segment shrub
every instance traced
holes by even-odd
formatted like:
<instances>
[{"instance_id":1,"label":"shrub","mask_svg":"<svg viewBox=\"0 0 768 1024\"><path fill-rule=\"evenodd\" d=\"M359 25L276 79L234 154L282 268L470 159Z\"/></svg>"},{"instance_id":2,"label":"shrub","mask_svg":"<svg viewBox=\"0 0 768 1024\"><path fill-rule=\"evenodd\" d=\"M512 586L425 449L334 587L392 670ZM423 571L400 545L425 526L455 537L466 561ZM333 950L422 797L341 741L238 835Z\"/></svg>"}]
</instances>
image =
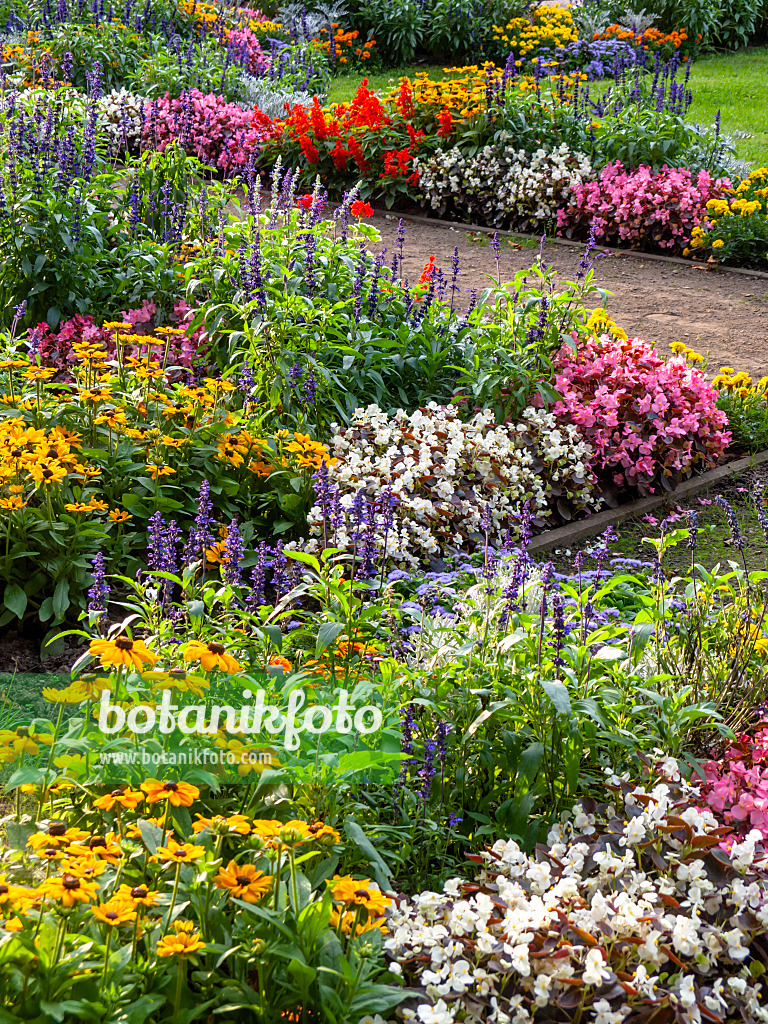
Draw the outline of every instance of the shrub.
<instances>
[{"instance_id":1,"label":"shrub","mask_svg":"<svg viewBox=\"0 0 768 1024\"><path fill-rule=\"evenodd\" d=\"M637 487L642 494L652 493L658 484L668 490L698 469L708 468L722 456L731 436L723 429L727 424L726 415L716 408L717 393L700 371L690 366L684 356L676 356L665 362L650 345L639 339L629 339L619 331L619 336L593 334L577 342L575 348L564 346L555 360L556 388L562 397L553 410L563 423L574 424L595 452L591 465L610 495L614 487Z\"/></svg>"},{"instance_id":2,"label":"shrub","mask_svg":"<svg viewBox=\"0 0 768 1024\"><path fill-rule=\"evenodd\" d=\"M665 167L654 173L647 165L628 172L619 161L605 165L597 180L573 187L570 205L558 212L558 232L568 237L584 237L593 226L596 237L608 243L629 244L636 248L657 246L662 249L682 249L690 239L693 228L706 216L706 207L710 199L719 197L730 184L727 179L714 180L707 171L702 170L694 177L689 169Z\"/></svg>"}]
</instances>

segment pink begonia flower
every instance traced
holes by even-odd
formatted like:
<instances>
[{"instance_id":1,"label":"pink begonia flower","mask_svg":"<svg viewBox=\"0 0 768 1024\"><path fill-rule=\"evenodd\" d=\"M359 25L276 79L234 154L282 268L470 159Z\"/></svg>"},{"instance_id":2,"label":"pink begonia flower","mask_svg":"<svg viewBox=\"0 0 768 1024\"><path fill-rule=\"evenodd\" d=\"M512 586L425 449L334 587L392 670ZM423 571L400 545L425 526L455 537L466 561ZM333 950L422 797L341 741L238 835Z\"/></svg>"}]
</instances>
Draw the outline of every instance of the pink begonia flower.
<instances>
[{"instance_id":1,"label":"pink begonia flower","mask_svg":"<svg viewBox=\"0 0 768 1024\"><path fill-rule=\"evenodd\" d=\"M245 110L215 94L205 95L193 88L172 101L168 95L145 105L144 143L163 151L172 140L177 140L189 154L196 157L209 166L219 167L229 175L245 164L264 142L279 131L280 122L274 122L259 110Z\"/></svg>"},{"instance_id":2,"label":"pink begonia flower","mask_svg":"<svg viewBox=\"0 0 768 1024\"><path fill-rule=\"evenodd\" d=\"M650 487L664 476L688 477L696 468L705 468L719 461L730 441L725 413L717 409L717 393L702 374L679 356L664 361L651 346L639 339L618 340L607 334L577 341L575 350L566 345L555 355L556 387L561 397L552 410L561 421L575 425L595 451L590 468L619 485Z\"/></svg>"},{"instance_id":3,"label":"pink begonia flower","mask_svg":"<svg viewBox=\"0 0 768 1024\"><path fill-rule=\"evenodd\" d=\"M597 181L579 183L571 189L569 206L558 211L557 229L570 237L575 233L586 235L592 223L595 227L596 237L609 242L616 239L633 244L656 245L663 249L683 248L690 239L692 230L706 217L706 206L709 199L722 197L724 189L730 187L730 180L723 178L715 180L706 172L700 172L694 179L689 169L664 167L656 173L645 165L627 172L618 161L604 166Z\"/></svg>"}]
</instances>

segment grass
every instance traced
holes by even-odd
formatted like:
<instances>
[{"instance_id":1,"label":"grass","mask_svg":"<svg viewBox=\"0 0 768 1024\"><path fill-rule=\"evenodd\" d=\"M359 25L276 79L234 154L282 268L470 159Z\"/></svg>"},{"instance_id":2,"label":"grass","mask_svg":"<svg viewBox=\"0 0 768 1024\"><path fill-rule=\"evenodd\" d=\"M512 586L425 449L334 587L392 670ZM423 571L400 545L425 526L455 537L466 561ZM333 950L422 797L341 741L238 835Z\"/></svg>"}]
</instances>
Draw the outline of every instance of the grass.
<instances>
[{"instance_id":1,"label":"grass","mask_svg":"<svg viewBox=\"0 0 768 1024\"><path fill-rule=\"evenodd\" d=\"M768 104L764 101L768 91L768 47L746 49L732 54L702 58L695 63L691 75L691 84L694 100L688 116L702 124L713 124L718 108L722 115L722 126L725 131L741 130L749 133L752 138L737 140L737 155L758 167L768 165Z\"/></svg>"},{"instance_id":2,"label":"grass","mask_svg":"<svg viewBox=\"0 0 768 1024\"><path fill-rule=\"evenodd\" d=\"M768 93L768 47L745 49L736 53L702 58L695 63L691 76L691 87L694 98L689 117L705 126L713 124L717 111L721 110L723 130L728 131L741 130L749 133L750 138L737 140L737 155L757 166L768 165L768 103L763 99ZM399 79L406 76L411 78L419 72L428 72L433 79L444 79L444 65L421 64L368 75L370 88L377 92L386 92L396 87ZM350 102L363 75L340 76L332 81L328 97L331 102Z\"/></svg>"},{"instance_id":3,"label":"grass","mask_svg":"<svg viewBox=\"0 0 768 1024\"><path fill-rule=\"evenodd\" d=\"M379 94L391 91L397 87L400 78L405 77L412 78L417 74L427 72L433 80L441 80L445 78L444 65L419 64L370 74L358 73L342 76L332 79L328 95L328 101L332 103L350 102L353 97L363 77L367 77L370 89Z\"/></svg>"}]
</instances>

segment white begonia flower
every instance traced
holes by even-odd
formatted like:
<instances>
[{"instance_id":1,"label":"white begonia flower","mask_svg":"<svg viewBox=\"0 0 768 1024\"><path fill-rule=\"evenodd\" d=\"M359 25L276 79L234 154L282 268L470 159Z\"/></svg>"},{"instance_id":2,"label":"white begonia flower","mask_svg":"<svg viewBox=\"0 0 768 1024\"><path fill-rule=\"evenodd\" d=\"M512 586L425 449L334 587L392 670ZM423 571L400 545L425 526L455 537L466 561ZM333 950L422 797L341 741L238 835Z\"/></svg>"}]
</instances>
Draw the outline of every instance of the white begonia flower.
<instances>
[{"instance_id":1,"label":"white begonia flower","mask_svg":"<svg viewBox=\"0 0 768 1024\"><path fill-rule=\"evenodd\" d=\"M605 963L600 949L590 949L586 956L582 977L586 985L601 986L610 976L610 972L605 969Z\"/></svg>"},{"instance_id":2,"label":"white begonia flower","mask_svg":"<svg viewBox=\"0 0 768 1024\"><path fill-rule=\"evenodd\" d=\"M550 997L549 992L553 981L552 977L544 974L540 974L535 978L534 989L534 999L537 1006L542 1007L547 1005Z\"/></svg>"},{"instance_id":3,"label":"white begonia flower","mask_svg":"<svg viewBox=\"0 0 768 1024\"><path fill-rule=\"evenodd\" d=\"M695 1005L696 1001L695 980L694 975L684 975L679 979L677 992L680 1002L684 1007L689 1008Z\"/></svg>"},{"instance_id":4,"label":"white begonia flower","mask_svg":"<svg viewBox=\"0 0 768 1024\"><path fill-rule=\"evenodd\" d=\"M609 1002L605 999L600 999L595 1001L592 1007L594 1014L594 1024L621 1024L621 1022L631 1011L628 1006L622 1006L617 1011L613 1011Z\"/></svg>"},{"instance_id":5,"label":"white begonia flower","mask_svg":"<svg viewBox=\"0 0 768 1024\"><path fill-rule=\"evenodd\" d=\"M418 1020L423 1024L450 1024L454 1021L455 1003L453 1007L449 1007L441 997L433 1006L423 1004L417 1008L417 1012Z\"/></svg>"}]
</instances>

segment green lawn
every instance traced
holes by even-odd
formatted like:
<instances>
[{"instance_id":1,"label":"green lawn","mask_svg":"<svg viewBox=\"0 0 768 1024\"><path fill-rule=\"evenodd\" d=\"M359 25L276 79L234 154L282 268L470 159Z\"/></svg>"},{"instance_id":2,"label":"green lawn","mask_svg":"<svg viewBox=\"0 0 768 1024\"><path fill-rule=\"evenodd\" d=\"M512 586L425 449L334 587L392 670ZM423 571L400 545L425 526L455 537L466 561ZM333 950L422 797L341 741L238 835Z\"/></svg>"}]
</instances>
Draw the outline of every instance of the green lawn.
<instances>
[{"instance_id":1,"label":"green lawn","mask_svg":"<svg viewBox=\"0 0 768 1024\"><path fill-rule=\"evenodd\" d=\"M768 46L740 51L734 54L704 58L695 63L691 75L691 87L694 99L689 116L700 123L712 124L718 109L722 110L722 127L728 131L739 129L750 133L751 138L737 141L737 154L759 167L768 164L768 69Z\"/></svg>"},{"instance_id":2,"label":"green lawn","mask_svg":"<svg viewBox=\"0 0 768 1024\"><path fill-rule=\"evenodd\" d=\"M714 122L717 110L721 109L723 129L727 131L738 129L748 132L752 138L737 140L737 154L757 166L768 165L768 47L747 49L734 54L702 58L695 63L691 76L691 87L694 99L689 116L701 124L710 125ZM395 87L400 77L412 77L417 73L427 71L435 80L444 77L443 66L422 64L370 75L369 84L374 91L383 92ZM361 80L356 74L337 78L332 81L329 96L330 102L349 102Z\"/></svg>"},{"instance_id":3,"label":"green lawn","mask_svg":"<svg viewBox=\"0 0 768 1024\"><path fill-rule=\"evenodd\" d=\"M444 69L445 65L437 65L421 64L367 75L369 86L373 91L378 93L387 92L396 87L400 78L405 77L413 78L418 73L428 72L433 81L445 78ZM357 89L363 76L355 74L342 76L332 79L328 95L329 103L350 102Z\"/></svg>"}]
</instances>

